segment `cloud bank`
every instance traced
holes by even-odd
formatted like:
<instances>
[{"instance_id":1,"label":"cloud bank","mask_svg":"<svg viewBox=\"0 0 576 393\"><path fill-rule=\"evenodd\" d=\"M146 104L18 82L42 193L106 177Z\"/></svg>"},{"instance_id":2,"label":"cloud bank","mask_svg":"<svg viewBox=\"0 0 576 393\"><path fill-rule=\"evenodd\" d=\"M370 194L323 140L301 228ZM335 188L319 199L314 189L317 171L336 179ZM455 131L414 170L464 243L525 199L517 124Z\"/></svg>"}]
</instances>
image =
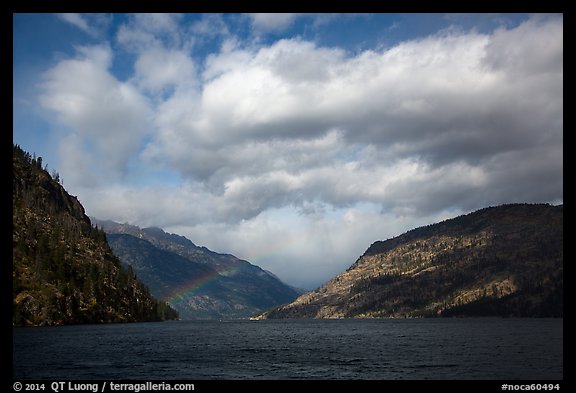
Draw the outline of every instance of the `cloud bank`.
<instances>
[{"instance_id":1,"label":"cloud bank","mask_svg":"<svg viewBox=\"0 0 576 393\"><path fill-rule=\"evenodd\" d=\"M220 23L218 33L199 23L184 28L181 15L139 15L120 26L112 42L77 48L76 57L62 60L44 74L41 104L56 114L60 126L67 130L60 144L62 161L60 171L93 216L144 225L155 225L184 234L197 243L255 260L294 285L314 286L351 264L373 241L389 237L416 226L489 205L511 202L561 202L563 189L563 17L536 16L515 27L484 33L448 28L433 35L355 53L339 47L324 47L295 36L264 44L256 40L244 44ZM253 28L261 33L286 30L298 15L249 15ZM117 46L134 55L131 75L121 81L112 71ZM220 49L202 58L196 55L203 34L222 37ZM86 31L85 19L68 17L64 19ZM136 183L144 172L154 175Z\"/></svg>"}]
</instances>

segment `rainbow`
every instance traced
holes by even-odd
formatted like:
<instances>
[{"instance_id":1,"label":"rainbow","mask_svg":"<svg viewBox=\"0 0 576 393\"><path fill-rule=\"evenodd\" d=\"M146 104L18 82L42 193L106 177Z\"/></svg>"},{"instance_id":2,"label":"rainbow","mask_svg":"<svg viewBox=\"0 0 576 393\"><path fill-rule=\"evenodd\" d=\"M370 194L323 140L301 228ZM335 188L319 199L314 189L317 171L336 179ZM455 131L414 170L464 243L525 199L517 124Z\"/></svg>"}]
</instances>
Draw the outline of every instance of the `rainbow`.
<instances>
[{"instance_id":1,"label":"rainbow","mask_svg":"<svg viewBox=\"0 0 576 393\"><path fill-rule=\"evenodd\" d=\"M243 264L239 263L227 269L216 271L193 277L188 281L174 288L164 300L173 305L177 305L218 279L222 275L227 276L231 276L237 273ZM306 236L301 236L300 238L289 240L284 239L283 242L279 242L270 244L264 249L259 252L249 256L249 261L253 261L255 265L275 255L280 255L284 253L288 250L295 247L295 244L306 241Z\"/></svg>"},{"instance_id":2,"label":"rainbow","mask_svg":"<svg viewBox=\"0 0 576 393\"><path fill-rule=\"evenodd\" d=\"M172 305L176 305L185 300L218 279L219 277L233 275L237 273L241 268L243 264L239 263L227 269L209 272L192 277L191 279L173 289L164 300Z\"/></svg>"}]
</instances>

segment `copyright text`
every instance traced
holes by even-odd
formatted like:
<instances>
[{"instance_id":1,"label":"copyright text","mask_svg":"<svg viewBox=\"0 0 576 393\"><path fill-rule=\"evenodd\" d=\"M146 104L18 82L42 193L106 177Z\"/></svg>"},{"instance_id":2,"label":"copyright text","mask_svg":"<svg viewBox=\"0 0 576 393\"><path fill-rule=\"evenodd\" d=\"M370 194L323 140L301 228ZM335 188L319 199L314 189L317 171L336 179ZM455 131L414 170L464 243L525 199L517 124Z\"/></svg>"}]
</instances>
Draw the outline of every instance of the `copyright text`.
<instances>
[{"instance_id":1,"label":"copyright text","mask_svg":"<svg viewBox=\"0 0 576 393\"><path fill-rule=\"evenodd\" d=\"M54 381L55 382L41 383L14 382L12 386L14 392L51 392L57 393L70 392L90 392L94 393L115 392L132 392L136 393L148 391L194 391L195 387L193 383L176 383L156 382L120 383L104 381L91 383Z\"/></svg>"}]
</instances>

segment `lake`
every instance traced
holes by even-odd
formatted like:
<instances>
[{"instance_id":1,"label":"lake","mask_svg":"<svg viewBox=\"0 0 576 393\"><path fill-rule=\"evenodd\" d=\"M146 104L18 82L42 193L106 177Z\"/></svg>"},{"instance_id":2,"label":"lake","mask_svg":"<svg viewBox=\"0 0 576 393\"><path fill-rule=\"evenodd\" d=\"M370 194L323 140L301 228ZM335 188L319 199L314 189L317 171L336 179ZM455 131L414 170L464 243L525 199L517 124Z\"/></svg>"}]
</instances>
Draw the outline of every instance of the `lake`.
<instances>
[{"instance_id":1,"label":"lake","mask_svg":"<svg viewBox=\"0 0 576 393\"><path fill-rule=\"evenodd\" d=\"M100 379L189 380L212 379L313 379L328 380L337 379L398 380L447 379L558 380L563 379L563 319L433 318L426 319L320 320L209 321L173 321L154 323L116 324L13 328L13 379Z\"/></svg>"}]
</instances>

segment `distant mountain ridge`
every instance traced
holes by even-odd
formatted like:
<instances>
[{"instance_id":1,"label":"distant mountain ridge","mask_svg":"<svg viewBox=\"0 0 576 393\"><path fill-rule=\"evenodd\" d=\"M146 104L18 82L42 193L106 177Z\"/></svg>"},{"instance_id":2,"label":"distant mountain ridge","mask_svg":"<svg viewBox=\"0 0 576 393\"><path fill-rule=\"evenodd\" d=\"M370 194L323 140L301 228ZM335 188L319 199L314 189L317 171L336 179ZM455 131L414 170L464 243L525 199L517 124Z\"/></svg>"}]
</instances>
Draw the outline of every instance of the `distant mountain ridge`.
<instances>
[{"instance_id":1,"label":"distant mountain ridge","mask_svg":"<svg viewBox=\"0 0 576 393\"><path fill-rule=\"evenodd\" d=\"M104 230L111 246L123 263L132 267L138 277L148 285L153 295L166 301L179 312L181 319L226 319L247 318L272 307L294 300L300 293L280 280L272 274L246 261L229 254L221 254L195 244L184 236L167 233L158 227L142 228L128 224L100 220L93 218L93 222Z\"/></svg>"},{"instance_id":2,"label":"distant mountain ridge","mask_svg":"<svg viewBox=\"0 0 576 393\"><path fill-rule=\"evenodd\" d=\"M317 289L301 296L292 303L274 308L260 315L255 319L278 318L360 318L446 316L490 316L563 317L563 207L540 204L510 204L487 208L438 223L415 229L388 240L374 242L352 266Z\"/></svg>"}]
</instances>

